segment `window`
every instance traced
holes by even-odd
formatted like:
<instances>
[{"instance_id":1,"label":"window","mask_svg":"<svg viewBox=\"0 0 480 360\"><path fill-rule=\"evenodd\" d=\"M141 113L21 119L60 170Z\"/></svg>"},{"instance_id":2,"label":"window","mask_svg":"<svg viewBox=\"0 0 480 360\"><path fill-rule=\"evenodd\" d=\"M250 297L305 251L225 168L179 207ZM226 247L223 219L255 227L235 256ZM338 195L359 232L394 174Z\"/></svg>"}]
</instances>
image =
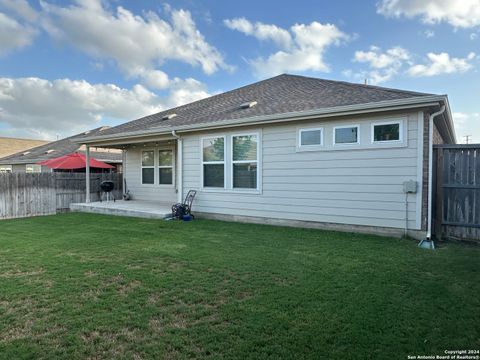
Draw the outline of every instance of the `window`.
<instances>
[{"instance_id":1,"label":"window","mask_svg":"<svg viewBox=\"0 0 480 360\"><path fill-rule=\"evenodd\" d=\"M12 165L0 165L0 173L11 173L12 171Z\"/></svg>"},{"instance_id":2,"label":"window","mask_svg":"<svg viewBox=\"0 0 480 360\"><path fill-rule=\"evenodd\" d=\"M357 125L353 126L343 126L335 127L334 130L334 145L341 144L359 144L359 127L360 126Z\"/></svg>"},{"instance_id":3,"label":"window","mask_svg":"<svg viewBox=\"0 0 480 360\"><path fill-rule=\"evenodd\" d=\"M41 165L35 164L27 164L26 167L26 173L40 173L41 171Z\"/></svg>"},{"instance_id":4,"label":"window","mask_svg":"<svg viewBox=\"0 0 480 360\"><path fill-rule=\"evenodd\" d=\"M241 135L239 136L232 136L232 180L233 188L237 188L256 189L257 187L258 142L258 135Z\"/></svg>"},{"instance_id":5,"label":"window","mask_svg":"<svg viewBox=\"0 0 480 360\"><path fill-rule=\"evenodd\" d=\"M202 160L203 182L203 187L221 188L225 188L225 137L214 137L212 138L206 138L202 140Z\"/></svg>"},{"instance_id":6,"label":"window","mask_svg":"<svg viewBox=\"0 0 480 360\"><path fill-rule=\"evenodd\" d=\"M323 144L323 129L321 128L318 128L314 129L300 129L299 132L299 147L320 146L324 145Z\"/></svg>"},{"instance_id":7,"label":"window","mask_svg":"<svg viewBox=\"0 0 480 360\"><path fill-rule=\"evenodd\" d=\"M142 184L154 184L154 153L153 149L148 151L143 151L142 154Z\"/></svg>"},{"instance_id":8,"label":"window","mask_svg":"<svg viewBox=\"0 0 480 360\"><path fill-rule=\"evenodd\" d=\"M400 141L401 141L402 122L396 122L382 123L372 124L372 142Z\"/></svg>"},{"instance_id":9,"label":"window","mask_svg":"<svg viewBox=\"0 0 480 360\"><path fill-rule=\"evenodd\" d=\"M158 165L159 183L161 185L169 185L173 184L173 150L159 150L159 167Z\"/></svg>"}]
</instances>

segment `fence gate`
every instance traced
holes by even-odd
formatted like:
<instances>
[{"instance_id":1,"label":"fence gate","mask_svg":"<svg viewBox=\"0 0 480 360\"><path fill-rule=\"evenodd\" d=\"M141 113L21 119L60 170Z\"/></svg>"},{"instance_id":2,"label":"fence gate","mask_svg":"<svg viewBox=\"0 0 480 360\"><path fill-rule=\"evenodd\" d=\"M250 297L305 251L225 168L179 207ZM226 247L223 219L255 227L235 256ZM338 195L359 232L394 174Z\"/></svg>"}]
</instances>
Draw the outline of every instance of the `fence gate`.
<instances>
[{"instance_id":1,"label":"fence gate","mask_svg":"<svg viewBox=\"0 0 480 360\"><path fill-rule=\"evenodd\" d=\"M472 144L470 145L435 145L434 150L434 159L436 159L436 170L434 166L434 202L434 230L437 238L474 241L480 243L480 144Z\"/></svg>"}]
</instances>

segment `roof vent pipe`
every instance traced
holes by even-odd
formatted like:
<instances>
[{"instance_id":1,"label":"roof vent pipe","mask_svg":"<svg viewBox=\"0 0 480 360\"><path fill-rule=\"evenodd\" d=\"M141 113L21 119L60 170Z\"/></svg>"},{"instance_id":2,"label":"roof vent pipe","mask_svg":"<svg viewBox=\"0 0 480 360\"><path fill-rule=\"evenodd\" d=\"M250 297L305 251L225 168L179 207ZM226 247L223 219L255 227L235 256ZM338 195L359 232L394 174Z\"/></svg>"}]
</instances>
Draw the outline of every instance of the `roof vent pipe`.
<instances>
[{"instance_id":1,"label":"roof vent pipe","mask_svg":"<svg viewBox=\"0 0 480 360\"><path fill-rule=\"evenodd\" d=\"M169 120L177 116L177 114L175 113L171 113L173 114L168 114L163 116L162 119L163 120Z\"/></svg>"},{"instance_id":2,"label":"roof vent pipe","mask_svg":"<svg viewBox=\"0 0 480 360\"><path fill-rule=\"evenodd\" d=\"M240 107L242 109L246 109L251 108L257 105L257 101L252 101L250 102L246 102L241 104Z\"/></svg>"}]
</instances>

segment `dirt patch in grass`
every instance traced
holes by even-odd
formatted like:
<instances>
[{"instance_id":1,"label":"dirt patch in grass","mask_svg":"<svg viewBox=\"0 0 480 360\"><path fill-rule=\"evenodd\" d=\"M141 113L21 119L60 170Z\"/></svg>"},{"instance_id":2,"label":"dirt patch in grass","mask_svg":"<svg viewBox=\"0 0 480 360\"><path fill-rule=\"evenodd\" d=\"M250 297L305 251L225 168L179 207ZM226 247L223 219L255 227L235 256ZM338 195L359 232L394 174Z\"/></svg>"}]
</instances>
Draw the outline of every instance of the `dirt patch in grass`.
<instances>
[{"instance_id":1,"label":"dirt patch in grass","mask_svg":"<svg viewBox=\"0 0 480 360\"><path fill-rule=\"evenodd\" d=\"M7 278L25 277L42 275L44 272L44 268L40 268L38 269L27 271L23 271L19 269L13 269L5 271L1 273L0 272L0 277Z\"/></svg>"}]
</instances>

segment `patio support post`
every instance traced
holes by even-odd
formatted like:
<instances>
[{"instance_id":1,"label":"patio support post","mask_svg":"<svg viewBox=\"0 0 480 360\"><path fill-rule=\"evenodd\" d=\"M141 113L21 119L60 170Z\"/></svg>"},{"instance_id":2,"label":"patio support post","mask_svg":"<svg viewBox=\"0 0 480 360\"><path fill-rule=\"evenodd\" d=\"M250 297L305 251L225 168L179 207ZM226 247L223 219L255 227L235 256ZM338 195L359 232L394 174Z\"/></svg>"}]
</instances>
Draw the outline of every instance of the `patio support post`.
<instances>
[{"instance_id":1,"label":"patio support post","mask_svg":"<svg viewBox=\"0 0 480 360\"><path fill-rule=\"evenodd\" d=\"M178 181L178 202L181 203L183 202L183 139L178 137L177 141L178 153L177 157L178 165L178 173L179 173L177 177Z\"/></svg>"},{"instance_id":2,"label":"patio support post","mask_svg":"<svg viewBox=\"0 0 480 360\"><path fill-rule=\"evenodd\" d=\"M86 148L86 203L90 203L90 158L90 147L87 143Z\"/></svg>"}]
</instances>

